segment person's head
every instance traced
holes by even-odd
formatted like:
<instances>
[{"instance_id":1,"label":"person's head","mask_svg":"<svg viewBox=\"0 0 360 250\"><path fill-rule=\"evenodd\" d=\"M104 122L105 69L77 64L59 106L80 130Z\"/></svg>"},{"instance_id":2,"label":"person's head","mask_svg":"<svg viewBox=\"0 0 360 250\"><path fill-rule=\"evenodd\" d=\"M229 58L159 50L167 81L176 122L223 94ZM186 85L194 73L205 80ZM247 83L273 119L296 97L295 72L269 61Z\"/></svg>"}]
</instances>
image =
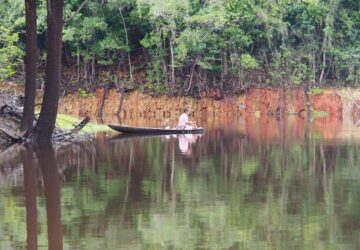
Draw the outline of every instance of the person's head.
<instances>
[{"instance_id":1,"label":"person's head","mask_svg":"<svg viewBox=\"0 0 360 250\"><path fill-rule=\"evenodd\" d=\"M189 107L185 107L184 109L184 113L188 113L187 114L190 112L190 108Z\"/></svg>"}]
</instances>

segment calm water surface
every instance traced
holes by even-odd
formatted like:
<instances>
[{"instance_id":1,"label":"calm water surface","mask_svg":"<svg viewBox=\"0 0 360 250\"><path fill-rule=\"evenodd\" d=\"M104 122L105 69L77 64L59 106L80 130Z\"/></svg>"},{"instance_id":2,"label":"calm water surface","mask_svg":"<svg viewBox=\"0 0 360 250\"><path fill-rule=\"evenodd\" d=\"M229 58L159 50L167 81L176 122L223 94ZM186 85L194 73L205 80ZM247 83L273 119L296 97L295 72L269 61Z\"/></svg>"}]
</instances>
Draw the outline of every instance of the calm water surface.
<instances>
[{"instance_id":1,"label":"calm water surface","mask_svg":"<svg viewBox=\"0 0 360 250\"><path fill-rule=\"evenodd\" d=\"M190 136L125 137L114 134L99 134L95 141L64 146L50 146L35 153L31 147L15 146L0 154L0 249L205 249L360 249L360 140L329 139L310 128L300 130L295 126L287 126L282 129L277 125L263 127L237 119L234 124L208 128L203 136Z\"/></svg>"}]
</instances>

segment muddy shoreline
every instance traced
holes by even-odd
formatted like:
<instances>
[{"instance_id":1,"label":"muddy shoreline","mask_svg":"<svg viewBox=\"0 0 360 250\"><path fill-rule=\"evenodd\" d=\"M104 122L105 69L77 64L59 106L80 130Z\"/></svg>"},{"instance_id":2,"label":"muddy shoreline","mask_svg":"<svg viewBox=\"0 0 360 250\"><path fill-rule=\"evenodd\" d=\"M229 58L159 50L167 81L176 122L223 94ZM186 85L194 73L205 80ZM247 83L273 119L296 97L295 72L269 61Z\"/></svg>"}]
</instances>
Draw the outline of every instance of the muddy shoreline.
<instances>
[{"instance_id":1,"label":"muddy shoreline","mask_svg":"<svg viewBox=\"0 0 360 250\"><path fill-rule=\"evenodd\" d=\"M226 96L221 99L206 97L197 99L189 97L172 97L167 95L153 96L144 93L138 90L127 92L124 99L122 111L119 117L115 115L120 99L120 94L115 88L109 90L104 103L102 122L107 123L119 123L123 121L130 121L135 125L142 125L157 126L167 118L171 123L175 123L184 106L190 106L192 110L192 118L205 124L218 123L223 120L229 120L241 118L249 121L258 120L277 119L280 95L278 89L266 88L254 88L243 94L235 96ZM360 89L332 89L328 88L308 95L312 114L312 122L320 124L336 124L335 127L344 126L350 128L356 125L359 119ZM98 117L98 112L104 93L104 88L99 88L93 93L74 93L61 97L58 113L82 117L89 116L94 122ZM285 97L285 114L307 120L307 104L303 88L295 88L286 90ZM22 88L17 86L0 85L1 91L12 91L18 94L22 92ZM41 101L42 91L37 91L37 103Z\"/></svg>"},{"instance_id":2,"label":"muddy shoreline","mask_svg":"<svg viewBox=\"0 0 360 250\"><path fill-rule=\"evenodd\" d=\"M103 111L103 116L99 123L123 123L136 126L160 126L164 120L169 120L170 124L175 124L185 105L190 106L192 110L191 118L203 126L213 131L219 129L235 129L260 141L265 140L271 140L280 136L278 111L279 103L279 93L278 89L260 88L255 88L244 94L237 96L226 96L220 100L208 97L197 99L185 97L153 96L137 91L126 93L123 104L123 109L119 117L115 115L120 99L119 93L114 89L110 90L106 98ZM311 94L309 99L312 114L309 121L307 115L305 94L302 88L287 90L285 95L286 131L287 136L302 140L310 130L325 140L360 138L360 111L360 89L322 89L319 93ZM104 91L103 89L98 89L95 93L82 97L77 93L62 97L58 112L78 116L90 116L93 120L97 120L97 115Z\"/></svg>"},{"instance_id":3,"label":"muddy shoreline","mask_svg":"<svg viewBox=\"0 0 360 250\"><path fill-rule=\"evenodd\" d=\"M280 94L279 88L251 88L239 95L225 96L221 98L211 94L205 95L201 98L196 98L184 96L178 96L160 95L154 96L138 90L129 91L125 95L122 112L121 116L166 117L178 116L184 106L191 106L193 112L197 113L201 112L207 115L231 114L250 115L254 115L258 117L265 115L273 115L279 112ZM360 89L330 88L323 88L314 93L308 93L310 107L313 112L319 112L334 116L343 117L356 112L360 106ZM104 88L98 88L93 92L84 92L80 91L61 96L59 106L59 113L70 114L78 116L88 115L91 117L96 117L105 91ZM285 93L285 114L294 114L303 116L307 109L306 96L303 88L288 88ZM103 113L105 117L114 115L119 104L120 94L115 87L109 90L105 100ZM14 92L16 94L23 93L23 87L12 84L0 84L0 91ZM42 90L37 90L37 103L41 102Z\"/></svg>"},{"instance_id":4,"label":"muddy shoreline","mask_svg":"<svg viewBox=\"0 0 360 250\"><path fill-rule=\"evenodd\" d=\"M279 90L267 88L252 88L245 94L234 96L226 96L221 99L209 98L207 97L199 99L188 97L173 97L165 95L157 96L148 95L136 90L125 94L121 117L139 117L162 118L171 118L178 117L184 106L190 106L194 115L201 114L204 116L247 115L259 117L266 115L276 115L279 111ZM314 94L310 94L310 105L313 113L321 113L332 116L341 117L346 116L345 112L356 108L356 104L350 98L346 98L347 93L345 89L323 89L320 93ZM96 117L104 94L104 89L100 88L93 93L86 96L82 96L78 93L69 94L61 99L59 107L59 113L72 114L72 115L81 116L87 115L91 117ZM285 94L285 113L287 114L304 116L307 110L305 94L302 88L288 89ZM116 89L110 89L106 97L103 112L103 117L107 117L114 116L119 105L120 95ZM356 96L360 100L360 91L352 91L353 94L359 92Z\"/></svg>"}]
</instances>

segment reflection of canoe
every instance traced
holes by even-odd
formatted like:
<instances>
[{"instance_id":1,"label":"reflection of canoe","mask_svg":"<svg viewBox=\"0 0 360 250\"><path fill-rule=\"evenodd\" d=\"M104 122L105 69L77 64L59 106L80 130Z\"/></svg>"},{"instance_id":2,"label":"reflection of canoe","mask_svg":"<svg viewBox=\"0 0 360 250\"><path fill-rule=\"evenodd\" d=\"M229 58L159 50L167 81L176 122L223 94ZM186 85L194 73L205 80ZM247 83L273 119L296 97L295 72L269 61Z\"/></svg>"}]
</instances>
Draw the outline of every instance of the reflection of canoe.
<instances>
[{"instance_id":1,"label":"reflection of canoe","mask_svg":"<svg viewBox=\"0 0 360 250\"><path fill-rule=\"evenodd\" d=\"M120 125L108 124L108 126L114 130L119 131L117 132L136 134L201 134L204 132L204 128L186 129L165 129L161 128L141 127L133 127L124 125Z\"/></svg>"}]
</instances>

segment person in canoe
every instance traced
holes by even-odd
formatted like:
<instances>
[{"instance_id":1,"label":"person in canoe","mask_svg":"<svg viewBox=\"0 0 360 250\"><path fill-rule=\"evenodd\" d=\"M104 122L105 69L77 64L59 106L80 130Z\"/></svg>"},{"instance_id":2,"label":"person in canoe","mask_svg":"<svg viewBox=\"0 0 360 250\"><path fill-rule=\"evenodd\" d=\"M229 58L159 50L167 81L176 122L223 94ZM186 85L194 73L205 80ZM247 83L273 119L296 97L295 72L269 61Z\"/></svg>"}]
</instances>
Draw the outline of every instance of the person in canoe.
<instances>
[{"instance_id":1,"label":"person in canoe","mask_svg":"<svg viewBox=\"0 0 360 250\"><path fill-rule=\"evenodd\" d=\"M197 126L195 122L193 122L189 121L189 117L190 109L189 107L185 107L184 110L184 112L180 115L178 123L176 127L178 129L192 129L197 128Z\"/></svg>"}]
</instances>

